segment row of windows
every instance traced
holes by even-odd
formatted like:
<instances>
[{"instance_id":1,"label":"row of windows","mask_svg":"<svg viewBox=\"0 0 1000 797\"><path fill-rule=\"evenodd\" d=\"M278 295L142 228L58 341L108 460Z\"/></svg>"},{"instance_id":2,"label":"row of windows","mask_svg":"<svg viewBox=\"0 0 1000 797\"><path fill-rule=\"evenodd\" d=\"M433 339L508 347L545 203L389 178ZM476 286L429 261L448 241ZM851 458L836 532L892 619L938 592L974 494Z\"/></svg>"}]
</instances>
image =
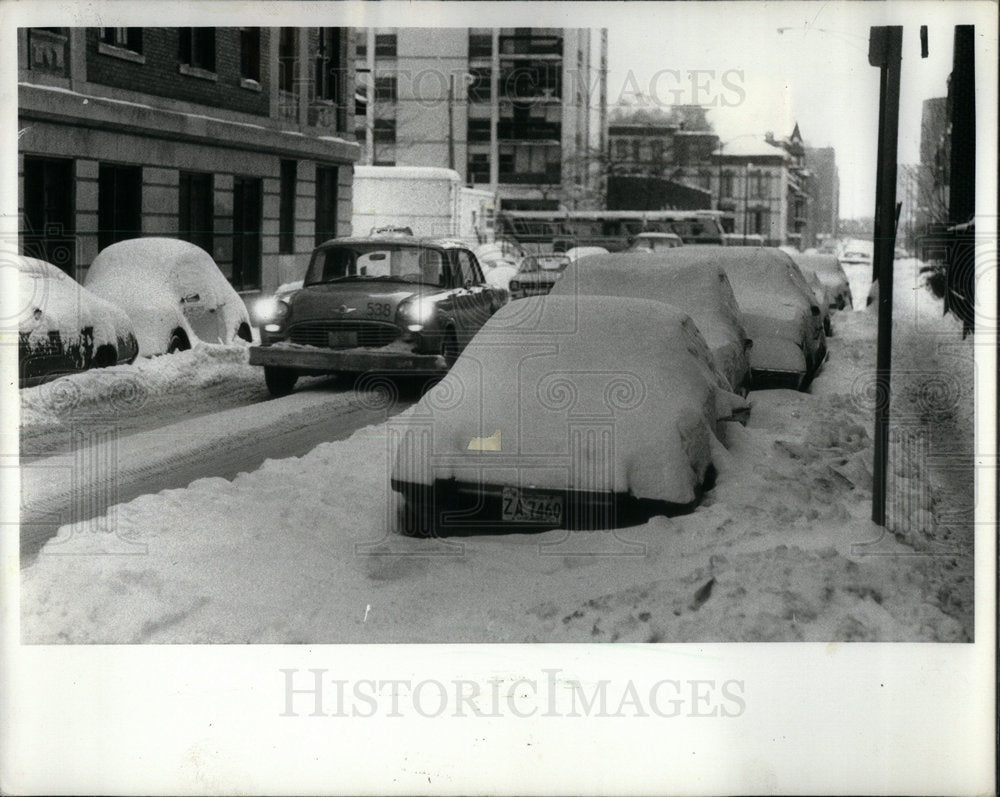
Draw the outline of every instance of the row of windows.
<instances>
[{"instance_id":1,"label":"row of windows","mask_svg":"<svg viewBox=\"0 0 1000 797\"><path fill-rule=\"evenodd\" d=\"M336 101L342 89L340 28L318 28L317 33L317 49L315 55L315 73L313 77L316 97ZM178 57L182 64L209 72L216 72L216 29L208 27L179 29ZM278 35L279 86L283 91L294 92L298 90L299 74L299 36L303 30L296 28L282 27ZM261 82L261 27L244 27L239 29L240 76L244 79ZM139 55L143 54L143 28L99 28L100 43Z\"/></svg>"},{"instance_id":2,"label":"row of windows","mask_svg":"<svg viewBox=\"0 0 1000 797\"><path fill-rule=\"evenodd\" d=\"M375 39L375 53L376 57L396 57L397 53L397 34L376 34ZM359 29L356 33L355 41L356 43L356 54L358 58L363 58L367 57L367 31L363 29Z\"/></svg>"},{"instance_id":3,"label":"row of windows","mask_svg":"<svg viewBox=\"0 0 1000 797\"><path fill-rule=\"evenodd\" d=\"M73 180L73 160L29 157L24 162L25 192L23 246L25 254L49 261L72 274L76 264L74 193L65 189ZM217 263L238 291L260 288L261 241L263 196L261 177L235 176L233 182L231 257ZM99 250L120 241L142 236L142 204L143 182L142 167L101 162L98 171L98 196L97 241ZM214 173L180 172L178 189L177 237L195 244L214 255L216 239ZM316 244L337 236L338 171L336 167L316 166L316 197L315 240ZM280 167L279 228L279 253L290 254L295 252L297 161L283 160Z\"/></svg>"}]
</instances>

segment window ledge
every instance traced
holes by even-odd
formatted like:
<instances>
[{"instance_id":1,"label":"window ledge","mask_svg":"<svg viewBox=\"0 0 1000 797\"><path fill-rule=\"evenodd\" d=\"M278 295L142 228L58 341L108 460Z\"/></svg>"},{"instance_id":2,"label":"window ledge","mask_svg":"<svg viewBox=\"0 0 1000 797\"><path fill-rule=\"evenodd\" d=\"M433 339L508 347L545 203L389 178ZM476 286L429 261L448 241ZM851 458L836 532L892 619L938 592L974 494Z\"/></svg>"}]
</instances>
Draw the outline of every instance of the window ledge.
<instances>
[{"instance_id":1,"label":"window ledge","mask_svg":"<svg viewBox=\"0 0 1000 797\"><path fill-rule=\"evenodd\" d=\"M240 84L241 88L256 92L261 92L262 90L261 84L257 80L245 78L241 78Z\"/></svg>"},{"instance_id":2,"label":"window ledge","mask_svg":"<svg viewBox=\"0 0 1000 797\"><path fill-rule=\"evenodd\" d=\"M103 42L98 42L98 53L140 64L145 64L146 60L144 55L135 51Z\"/></svg>"},{"instance_id":3,"label":"window ledge","mask_svg":"<svg viewBox=\"0 0 1000 797\"><path fill-rule=\"evenodd\" d=\"M187 64L179 64L179 73L185 75L208 81L214 82L218 82L218 75L214 72Z\"/></svg>"}]
</instances>

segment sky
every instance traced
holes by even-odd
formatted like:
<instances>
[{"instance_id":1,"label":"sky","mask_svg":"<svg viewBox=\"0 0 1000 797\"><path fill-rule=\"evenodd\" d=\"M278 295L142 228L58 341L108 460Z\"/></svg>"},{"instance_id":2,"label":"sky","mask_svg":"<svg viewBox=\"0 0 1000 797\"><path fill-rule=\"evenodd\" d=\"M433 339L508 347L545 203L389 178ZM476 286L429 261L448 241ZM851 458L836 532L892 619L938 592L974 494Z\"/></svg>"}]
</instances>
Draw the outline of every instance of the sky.
<instances>
[{"instance_id":1,"label":"sky","mask_svg":"<svg viewBox=\"0 0 1000 797\"><path fill-rule=\"evenodd\" d=\"M900 163L918 163L921 109L923 99L945 95L951 66L953 25L963 21L962 4L806 3L781 2L733 5L712 3L641 4L609 26L609 104L625 101L634 104L678 101L714 105L708 116L723 141L773 130L778 136L790 134L796 121L808 145L835 147L841 182L841 217L873 216L880 70L867 64L869 25L904 23L898 159ZM928 24L929 58L920 59L919 25Z\"/></svg>"}]
</instances>

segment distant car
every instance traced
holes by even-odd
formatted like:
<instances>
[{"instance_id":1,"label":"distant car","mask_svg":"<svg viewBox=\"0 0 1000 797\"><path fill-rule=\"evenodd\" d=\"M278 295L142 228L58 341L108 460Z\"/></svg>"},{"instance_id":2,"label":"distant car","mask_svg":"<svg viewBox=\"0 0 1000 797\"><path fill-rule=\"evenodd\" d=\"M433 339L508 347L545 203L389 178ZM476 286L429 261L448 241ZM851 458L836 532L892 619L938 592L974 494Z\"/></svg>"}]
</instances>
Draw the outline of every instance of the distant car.
<instances>
[{"instance_id":1,"label":"distant car","mask_svg":"<svg viewBox=\"0 0 1000 797\"><path fill-rule=\"evenodd\" d=\"M637 235L629 247L626 251L633 252L653 252L680 247L683 245L682 239L677 235L673 233L657 232L644 232Z\"/></svg>"},{"instance_id":2,"label":"distant car","mask_svg":"<svg viewBox=\"0 0 1000 797\"><path fill-rule=\"evenodd\" d=\"M749 353L752 344L744 329L740 311L727 276L721 268L704 265L677 265L661 255L629 253L592 256L569 266L560 281L553 286L551 295L612 296L621 298L650 299L663 302L689 315L698 327L710 350L716 367L726 378L733 391L746 396L751 383Z\"/></svg>"},{"instance_id":3,"label":"distant car","mask_svg":"<svg viewBox=\"0 0 1000 797\"><path fill-rule=\"evenodd\" d=\"M863 265L871 267L872 263L872 255L871 251L854 246L849 245L845 247L843 254L839 258L841 263L847 265Z\"/></svg>"},{"instance_id":4,"label":"distant car","mask_svg":"<svg viewBox=\"0 0 1000 797\"><path fill-rule=\"evenodd\" d=\"M580 247L574 247L566 251L565 254L570 260L574 262L584 257L588 257L592 255L607 254L608 252L607 248L596 246L582 246Z\"/></svg>"},{"instance_id":5,"label":"distant car","mask_svg":"<svg viewBox=\"0 0 1000 797\"><path fill-rule=\"evenodd\" d=\"M753 342L750 357L754 385L758 387L779 383L802 389L819 368L826 356L826 344L821 309L801 273L788 255L773 247L685 247L662 255L675 263L720 267L725 270L740 308L747 333Z\"/></svg>"},{"instance_id":6,"label":"distant car","mask_svg":"<svg viewBox=\"0 0 1000 797\"><path fill-rule=\"evenodd\" d=\"M142 357L188 349L199 342L219 344L251 340L250 318L244 302L225 277L209 254L196 245L176 239L151 237L126 240L112 245L99 252L88 270L84 284L92 292L124 309L133 321Z\"/></svg>"},{"instance_id":7,"label":"distant car","mask_svg":"<svg viewBox=\"0 0 1000 797\"><path fill-rule=\"evenodd\" d=\"M18 350L19 386L26 387L63 375L90 369L132 363L139 352L132 322L124 311L90 292L53 264L34 258L15 256L18 270L18 306L23 311L18 324Z\"/></svg>"},{"instance_id":8,"label":"distant car","mask_svg":"<svg viewBox=\"0 0 1000 797\"><path fill-rule=\"evenodd\" d=\"M507 300L504 290L488 285L472 252L461 242L433 238L335 238L320 245L313 253L301 288L276 304L274 314L261 329L261 345L250 349L250 363L262 366L269 391L278 397L290 393L300 375L338 373L387 372L392 373L443 372L451 365L481 326Z\"/></svg>"},{"instance_id":9,"label":"distant car","mask_svg":"<svg viewBox=\"0 0 1000 797\"><path fill-rule=\"evenodd\" d=\"M831 309L843 310L853 308L853 299L848 278L842 267L838 258L834 255L826 253L810 254L806 253L793 256L794 260L803 273L812 272L824 286L827 301Z\"/></svg>"},{"instance_id":10,"label":"distant car","mask_svg":"<svg viewBox=\"0 0 1000 797\"><path fill-rule=\"evenodd\" d=\"M411 227L407 226L386 225L386 226L373 227L370 231L370 236L413 236L413 231Z\"/></svg>"},{"instance_id":11,"label":"distant car","mask_svg":"<svg viewBox=\"0 0 1000 797\"><path fill-rule=\"evenodd\" d=\"M530 296L547 294L555 282L560 279L563 271L571 262L570 258L564 253L557 254L543 254L527 255L520 261L518 273L509 283L511 298L518 299Z\"/></svg>"},{"instance_id":12,"label":"distant car","mask_svg":"<svg viewBox=\"0 0 1000 797\"><path fill-rule=\"evenodd\" d=\"M468 530L521 531L549 528L606 528L639 522L653 515L689 510L711 484L720 422L745 419L748 402L729 391L692 319L660 301L613 297L537 296L508 304L489 320L446 377L423 397L411 413L397 420L392 436L399 441L390 484L401 495L398 530L411 535L445 535Z\"/></svg>"}]
</instances>

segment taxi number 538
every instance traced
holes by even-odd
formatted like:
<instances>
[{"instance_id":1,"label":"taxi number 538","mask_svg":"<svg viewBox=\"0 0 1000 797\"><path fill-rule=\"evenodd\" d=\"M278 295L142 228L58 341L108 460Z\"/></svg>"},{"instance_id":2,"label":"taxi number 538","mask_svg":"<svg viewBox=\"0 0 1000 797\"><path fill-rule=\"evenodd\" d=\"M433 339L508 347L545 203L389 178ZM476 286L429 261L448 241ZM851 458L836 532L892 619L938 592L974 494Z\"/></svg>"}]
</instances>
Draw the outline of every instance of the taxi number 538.
<instances>
[{"instance_id":1,"label":"taxi number 538","mask_svg":"<svg viewBox=\"0 0 1000 797\"><path fill-rule=\"evenodd\" d=\"M367 305L367 312L369 316L380 318L389 318L392 314L392 305L388 303L368 302Z\"/></svg>"}]
</instances>

